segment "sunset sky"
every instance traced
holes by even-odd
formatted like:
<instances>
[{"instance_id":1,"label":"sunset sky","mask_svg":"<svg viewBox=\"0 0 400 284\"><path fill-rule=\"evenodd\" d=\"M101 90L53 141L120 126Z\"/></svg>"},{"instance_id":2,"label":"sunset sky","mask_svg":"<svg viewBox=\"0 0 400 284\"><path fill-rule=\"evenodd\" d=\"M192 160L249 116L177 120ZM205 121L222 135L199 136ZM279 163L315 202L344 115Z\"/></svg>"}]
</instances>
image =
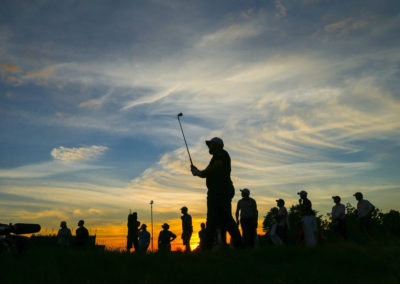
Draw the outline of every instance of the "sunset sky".
<instances>
[{"instance_id":1,"label":"sunset sky","mask_svg":"<svg viewBox=\"0 0 400 284\"><path fill-rule=\"evenodd\" d=\"M332 195L340 195L344 203L356 204L352 193L359 191L381 210L400 209L400 1L350 0L274 0L187 1L181 0L111 1L1 0L0 7L0 223L25 222L42 224L42 233L55 231L63 219L75 231L78 220L84 219L88 228L99 237L100 242L113 247L124 246L127 215L130 209L138 212L139 221L150 224L150 200L154 200L155 239L164 222L170 223L172 231L180 235L180 208L186 204L194 220L194 239L206 214L206 195L205 180L193 177L176 115L183 111L182 122L194 164L203 170L210 158L204 140L217 136L221 137L232 159L232 177L236 190L234 210L242 188L247 187L258 204L260 220L279 198L285 199L288 206L297 203L297 191L307 190L315 209L324 214L332 208Z\"/></svg>"}]
</instances>

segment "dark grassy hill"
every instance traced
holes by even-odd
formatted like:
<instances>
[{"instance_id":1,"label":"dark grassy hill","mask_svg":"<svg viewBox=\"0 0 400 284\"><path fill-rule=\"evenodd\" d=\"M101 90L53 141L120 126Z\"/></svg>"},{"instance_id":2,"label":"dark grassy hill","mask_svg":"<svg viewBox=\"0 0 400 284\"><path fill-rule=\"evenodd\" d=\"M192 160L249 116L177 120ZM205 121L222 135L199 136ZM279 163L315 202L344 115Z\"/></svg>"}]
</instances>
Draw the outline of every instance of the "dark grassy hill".
<instances>
[{"instance_id":1,"label":"dark grassy hill","mask_svg":"<svg viewBox=\"0 0 400 284\"><path fill-rule=\"evenodd\" d=\"M349 242L325 244L314 249L293 246L287 247L267 247L255 250L244 250L240 251L230 250L187 254L176 252L170 255L138 255L92 249L86 251L73 249L69 250L58 248L31 248L17 257L7 254L0 255L0 283L243 283L376 283L400 283L400 241L393 240L379 243L372 242L361 245Z\"/></svg>"}]
</instances>

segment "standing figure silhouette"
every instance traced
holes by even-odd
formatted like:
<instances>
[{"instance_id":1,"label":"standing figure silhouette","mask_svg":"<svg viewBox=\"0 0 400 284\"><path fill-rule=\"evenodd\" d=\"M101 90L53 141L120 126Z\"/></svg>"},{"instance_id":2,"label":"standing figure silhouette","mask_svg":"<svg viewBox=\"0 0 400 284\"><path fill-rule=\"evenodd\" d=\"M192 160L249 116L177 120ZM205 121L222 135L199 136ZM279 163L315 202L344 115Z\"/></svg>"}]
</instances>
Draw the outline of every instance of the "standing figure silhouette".
<instances>
[{"instance_id":1,"label":"standing figure silhouette","mask_svg":"<svg viewBox=\"0 0 400 284\"><path fill-rule=\"evenodd\" d=\"M190 252L191 250L190 245L190 241L192 234L193 230L192 223L192 219L190 215L188 213L188 209L186 206L181 208L181 212L183 215L181 216L182 224L182 235L181 237L183 241L183 245L185 246L185 250L186 252Z\"/></svg>"},{"instance_id":2,"label":"standing figure silhouette","mask_svg":"<svg viewBox=\"0 0 400 284\"><path fill-rule=\"evenodd\" d=\"M257 226L258 218L258 213L256 201L250 197L250 190L246 188L241 190L242 199L238 201L237 205L236 214L236 221L239 227L240 223L242 230L243 238L245 247L250 248L254 248L255 243ZM240 220L239 217L239 212L240 214Z\"/></svg>"},{"instance_id":3,"label":"standing figure silhouette","mask_svg":"<svg viewBox=\"0 0 400 284\"><path fill-rule=\"evenodd\" d=\"M231 178L231 160L228 152L223 149L224 145L223 140L217 137L215 137L205 142L212 157L207 168L201 171L193 165L191 165L192 174L201 178L206 178L206 184L208 189L207 196L207 216L206 249L212 249L216 238L217 230L221 231L226 230L230 233L233 243L236 248L242 247L240 232L232 216L231 201L234 195L234 187Z\"/></svg>"},{"instance_id":4,"label":"standing figure silhouette","mask_svg":"<svg viewBox=\"0 0 400 284\"><path fill-rule=\"evenodd\" d=\"M127 245L127 252L130 252L131 247L132 249L132 243L135 250L136 252L138 249L138 227L140 226L140 222L137 219L137 212L134 212L128 215L128 220L127 227L128 225Z\"/></svg>"},{"instance_id":5,"label":"standing figure silhouette","mask_svg":"<svg viewBox=\"0 0 400 284\"><path fill-rule=\"evenodd\" d=\"M171 250L171 242L176 239L177 236L169 230L169 226L170 227L167 223L164 223L162 226L163 230L160 232L158 240L158 248L160 252L170 252Z\"/></svg>"}]
</instances>

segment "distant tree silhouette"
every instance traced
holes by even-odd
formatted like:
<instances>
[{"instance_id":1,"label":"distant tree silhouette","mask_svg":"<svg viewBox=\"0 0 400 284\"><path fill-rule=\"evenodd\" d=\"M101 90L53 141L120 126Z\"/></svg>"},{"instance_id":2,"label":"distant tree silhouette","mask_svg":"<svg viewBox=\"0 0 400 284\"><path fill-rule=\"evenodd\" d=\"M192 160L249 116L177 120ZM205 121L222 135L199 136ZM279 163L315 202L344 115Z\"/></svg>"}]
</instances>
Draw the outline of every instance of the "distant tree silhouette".
<instances>
[{"instance_id":1,"label":"distant tree silhouette","mask_svg":"<svg viewBox=\"0 0 400 284\"><path fill-rule=\"evenodd\" d=\"M289 226L290 226L289 233L289 243L296 243L300 244L304 241L303 237L302 226L302 217L300 209L300 205L292 205L289 210L288 214ZM275 222L275 216L277 216L279 208L274 207L269 210L264 218L263 225L263 230L266 234L268 236L272 226ZM327 221L324 220L322 215L318 215L318 211L313 210L317 220L318 234L318 240L322 241L324 235L323 233L324 229L327 225Z\"/></svg>"},{"instance_id":2,"label":"distant tree silhouette","mask_svg":"<svg viewBox=\"0 0 400 284\"><path fill-rule=\"evenodd\" d=\"M387 233L390 233L398 237L400 237L400 212L395 210L390 210L389 212L385 214L381 213L380 212L379 217L382 223L382 230Z\"/></svg>"},{"instance_id":3,"label":"distant tree silhouette","mask_svg":"<svg viewBox=\"0 0 400 284\"><path fill-rule=\"evenodd\" d=\"M371 215L371 235L368 235L360 229L359 220L357 213L357 209L347 202L345 219L347 226L348 238L357 242L362 242L370 240L371 238L381 240L400 237L400 211L392 210L386 213L381 212L381 210L377 208L374 209ZM302 222L299 205L294 205L290 207L288 216L290 225L289 234L289 243L302 243ZM314 210L315 215L317 219L318 235L319 242L326 240L338 240L338 236L333 229L333 225L331 221L331 214L329 213L324 216L318 214L318 212ZM270 238L269 233L275 221L275 217L278 213L278 208L273 206L264 217L263 226L262 225L263 230L266 234L262 237L261 242L263 244L272 244L269 239Z\"/></svg>"},{"instance_id":4,"label":"distant tree silhouette","mask_svg":"<svg viewBox=\"0 0 400 284\"><path fill-rule=\"evenodd\" d=\"M267 213L265 217L264 218L263 225L262 227L263 231L267 233L268 232L271 230L272 226L275 222L275 218L278 214L279 209L276 207L272 207Z\"/></svg>"}]
</instances>

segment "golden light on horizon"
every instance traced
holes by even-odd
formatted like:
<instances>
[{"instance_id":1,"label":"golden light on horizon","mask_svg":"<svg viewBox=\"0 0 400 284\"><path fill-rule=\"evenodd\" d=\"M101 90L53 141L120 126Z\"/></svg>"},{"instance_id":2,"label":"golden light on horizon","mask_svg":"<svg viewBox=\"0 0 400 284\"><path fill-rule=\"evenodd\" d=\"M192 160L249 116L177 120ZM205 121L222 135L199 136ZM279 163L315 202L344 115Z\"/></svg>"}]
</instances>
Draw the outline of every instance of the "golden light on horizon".
<instances>
[{"instance_id":1,"label":"golden light on horizon","mask_svg":"<svg viewBox=\"0 0 400 284\"><path fill-rule=\"evenodd\" d=\"M127 231L126 224L122 226L116 226L112 225L103 227L101 229L97 229L96 244L101 245L105 245L106 249L117 250L125 250L126 246ZM175 220L170 220L166 222L158 222L154 224L154 251L158 250L158 236L161 230L162 224L167 223L170 225L170 231L176 234L177 238L171 243L171 247L173 251L179 250L184 251L185 249L181 239L182 231L181 222L180 218ZM206 223L206 220L204 218L192 218L193 229L193 233L190 241L190 245L192 250L196 249L200 242L198 234L200 230L200 223ZM263 220L259 218L259 224L257 230L257 234L261 235L265 232L262 231L262 224ZM230 243L230 236L227 232L227 242ZM151 233L151 226L149 223L147 230ZM151 249L151 243L148 250L149 252Z\"/></svg>"}]
</instances>

